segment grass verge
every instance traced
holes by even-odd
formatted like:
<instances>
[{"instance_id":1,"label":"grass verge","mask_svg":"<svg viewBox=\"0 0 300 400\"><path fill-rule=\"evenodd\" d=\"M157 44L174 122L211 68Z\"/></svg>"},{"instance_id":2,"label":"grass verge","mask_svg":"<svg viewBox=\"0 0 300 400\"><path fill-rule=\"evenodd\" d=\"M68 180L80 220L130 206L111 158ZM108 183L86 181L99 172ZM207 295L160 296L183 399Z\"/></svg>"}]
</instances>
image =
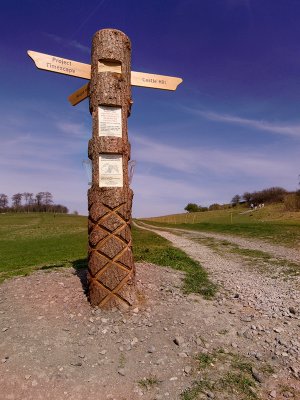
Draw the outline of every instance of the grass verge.
<instances>
[{"instance_id":1,"label":"grass verge","mask_svg":"<svg viewBox=\"0 0 300 400\"><path fill-rule=\"evenodd\" d=\"M259 387L253 377L253 370L254 366L249 358L236 353L225 353L223 349L218 349L209 354L205 353L200 353L195 357L196 365L196 369L201 372L201 378L193 382L191 386L185 389L181 394L181 400L194 400L198 399L200 394L206 395L210 392L209 397L214 396L219 399L230 399L257 400L261 398L258 393ZM258 370L262 373L265 364L259 366ZM271 371L264 369L264 375L268 375Z\"/></svg>"},{"instance_id":2,"label":"grass verge","mask_svg":"<svg viewBox=\"0 0 300 400\"><path fill-rule=\"evenodd\" d=\"M214 283L210 281L207 272L203 269L199 263L191 259L182 251L172 246L168 240L152 232L133 227L132 233L133 235L133 249L134 257L136 262L148 262L162 266L167 266L186 273L184 281L184 285L183 289L185 293L196 293L200 294L207 299L211 298L215 295L217 287Z\"/></svg>"},{"instance_id":3,"label":"grass verge","mask_svg":"<svg viewBox=\"0 0 300 400\"><path fill-rule=\"evenodd\" d=\"M244 258L247 262L249 266L255 268L259 272L273 273L288 276L296 276L300 274L300 264L281 258L275 256L269 253L259 250L243 248L239 246L234 243L224 240L220 240L212 238L201 238L195 237L191 240L193 240L199 243L203 244L203 243L219 253L220 255L224 255L224 248L226 253L230 253L235 254Z\"/></svg>"},{"instance_id":4,"label":"grass verge","mask_svg":"<svg viewBox=\"0 0 300 400\"><path fill-rule=\"evenodd\" d=\"M270 242L292 247L298 248L300 241L300 212L289 213L281 211L282 205L270 205L257 212L244 213L245 209L241 208L236 208L229 210L212 211L180 214L160 217L149 218L143 222L158 226L176 228L199 231L229 234L253 238L259 238Z\"/></svg>"}]
</instances>

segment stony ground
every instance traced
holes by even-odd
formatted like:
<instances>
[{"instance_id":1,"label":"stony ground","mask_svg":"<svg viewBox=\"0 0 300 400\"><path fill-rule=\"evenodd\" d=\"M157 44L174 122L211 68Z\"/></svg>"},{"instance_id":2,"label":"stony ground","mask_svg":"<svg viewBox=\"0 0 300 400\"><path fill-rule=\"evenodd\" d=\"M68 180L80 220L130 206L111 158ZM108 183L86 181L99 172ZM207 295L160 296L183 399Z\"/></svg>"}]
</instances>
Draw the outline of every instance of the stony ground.
<instances>
[{"instance_id":1,"label":"stony ground","mask_svg":"<svg viewBox=\"0 0 300 400\"><path fill-rule=\"evenodd\" d=\"M0 399L113 399L117 400L138 399L217 399L222 400L263 399L300 399L300 317L299 278L296 274L299 254L283 248L278 254L261 242L255 242L259 249L273 255L265 258L238 250L247 248L247 243L233 244L230 237L218 238L193 232L177 234L159 231L162 235L200 262L220 288L215 300L205 300L197 295L186 295L181 292L182 273L148 264L137 264L137 281L140 294L139 303L129 312L121 313L117 310L105 311L90 308L84 292L85 282L84 270L79 273L71 269L38 272L28 277L20 277L7 281L0 286Z\"/></svg>"}]
</instances>

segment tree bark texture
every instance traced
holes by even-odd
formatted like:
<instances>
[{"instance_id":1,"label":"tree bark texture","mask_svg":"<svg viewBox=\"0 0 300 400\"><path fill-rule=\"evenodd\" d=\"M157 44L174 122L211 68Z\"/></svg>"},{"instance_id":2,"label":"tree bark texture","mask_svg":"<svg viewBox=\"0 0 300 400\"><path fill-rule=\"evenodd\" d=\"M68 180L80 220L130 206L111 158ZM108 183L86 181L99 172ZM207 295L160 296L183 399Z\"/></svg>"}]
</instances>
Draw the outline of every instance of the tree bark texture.
<instances>
[{"instance_id":1,"label":"tree bark texture","mask_svg":"<svg viewBox=\"0 0 300 400\"><path fill-rule=\"evenodd\" d=\"M128 172L128 162L130 158L130 146L128 140L127 121L132 103L130 78L131 68L131 46L129 38L123 33L117 30L105 29L96 33L93 38L92 49L90 92L90 111L92 115L93 127L92 138L89 142L89 157L92 162L92 185L88 192L89 224L89 244L88 267L89 299L92 305L104 308L126 308L135 302L135 271L132 253L131 230L131 215L133 192L129 187ZM100 187L99 156L102 154L122 155L123 171L123 187ZM122 123L122 137L106 136L99 136L99 106L121 107ZM98 61L121 65L122 73L110 72L99 72Z\"/></svg>"}]
</instances>

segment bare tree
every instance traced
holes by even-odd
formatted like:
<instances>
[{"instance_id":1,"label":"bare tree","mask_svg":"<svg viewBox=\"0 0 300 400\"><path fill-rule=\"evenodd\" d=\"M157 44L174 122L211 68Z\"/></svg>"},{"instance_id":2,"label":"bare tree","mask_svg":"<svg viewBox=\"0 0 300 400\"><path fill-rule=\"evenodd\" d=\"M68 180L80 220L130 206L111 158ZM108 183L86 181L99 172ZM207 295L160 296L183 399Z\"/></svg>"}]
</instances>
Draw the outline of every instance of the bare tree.
<instances>
[{"instance_id":1,"label":"bare tree","mask_svg":"<svg viewBox=\"0 0 300 400\"><path fill-rule=\"evenodd\" d=\"M44 204L48 206L52 204L53 202L53 197L51 193L49 192L43 192L43 200Z\"/></svg>"},{"instance_id":2,"label":"bare tree","mask_svg":"<svg viewBox=\"0 0 300 400\"><path fill-rule=\"evenodd\" d=\"M2 193L1 195L0 193L0 209L2 210L6 210L6 209L8 206L8 196Z\"/></svg>"},{"instance_id":3,"label":"bare tree","mask_svg":"<svg viewBox=\"0 0 300 400\"><path fill-rule=\"evenodd\" d=\"M12 203L13 207L17 208L21 207L22 199L22 195L21 193L17 193L12 196Z\"/></svg>"},{"instance_id":4,"label":"bare tree","mask_svg":"<svg viewBox=\"0 0 300 400\"><path fill-rule=\"evenodd\" d=\"M244 199L249 206L250 203L252 198L252 194L248 192L245 192L242 197L243 199L243 201Z\"/></svg>"},{"instance_id":5,"label":"bare tree","mask_svg":"<svg viewBox=\"0 0 300 400\"><path fill-rule=\"evenodd\" d=\"M28 206L32 204L33 198L33 193L25 192L22 194L25 201L25 205Z\"/></svg>"},{"instance_id":6,"label":"bare tree","mask_svg":"<svg viewBox=\"0 0 300 400\"><path fill-rule=\"evenodd\" d=\"M231 201L232 205L234 206L238 205L241 200L241 196L237 194L237 195L234 196Z\"/></svg>"},{"instance_id":7,"label":"bare tree","mask_svg":"<svg viewBox=\"0 0 300 400\"><path fill-rule=\"evenodd\" d=\"M35 197L37 206L39 207L40 206L43 204L43 192L38 192L40 193L37 193Z\"/></svg>"}]
</instances>

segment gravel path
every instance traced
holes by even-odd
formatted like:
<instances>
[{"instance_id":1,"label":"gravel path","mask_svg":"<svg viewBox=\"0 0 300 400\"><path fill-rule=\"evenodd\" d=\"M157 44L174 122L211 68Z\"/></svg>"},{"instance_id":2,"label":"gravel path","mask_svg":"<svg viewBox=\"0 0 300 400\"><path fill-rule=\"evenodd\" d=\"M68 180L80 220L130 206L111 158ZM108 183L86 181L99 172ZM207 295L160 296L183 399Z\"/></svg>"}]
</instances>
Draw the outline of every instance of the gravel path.
<instances>
[{"instance_id":1,"label":"gravel path","mask_svg":"<svg viewBox=\"0 0 300 400\"><path fill-rule=\"evenodd\" d=\"M300 317L299 278L271 273L249 266L249 261L240 255L214 249L196 235L191 240L191 232L180 235L156 230L158 234L162 235L203 265L220 288L215 299L208 301L197 295L185 295L181 290L183 273L146 263L137 264L137 286L139 293L139 303L130 311L122 313L116 309L105 311L91 308L85 296L85 271L62 269L48 272L39 271L27 277L20 277L6 281L0 287L0 375L1 399L32 400L40 399L107 400L214 399L218 400L271 399L300 399ZM253 383L246 389L241 383L244 376Z\"/></svg>"},{"instance_id":2,"label":"gravel path","mask_svg":"<svg viewBox=\"0 0 300 400\"><path fill-rule=\"evenodd\" d=\"M221 255L206 245L192 240L201 237L206 237L206 235L198 234L198 232L182 231L180 236L160 230L152 230L156 233L167 239L176 247L181 249L192 258L198 261L210 274L213 280L223 286L227 290L233 293L237 292L241 292L243 297L247 300L248 304L266 312L269 316L273 316L273 311L281 311L286 315L286 308L293 307L297 302L297 308L300 308L299 294L298 292L300 277L292 276L285 280L280 279L278 284L274 285L274 275L268 276L260 273L258 286L257 281L257 270L245 267L241 263L241 257L231 257L227 254ZM234 244L242 244L243 248L258 249L265 251L264 245L253 241L248 247L243 239L239 242L238 238L234 238ZM290 256L289 249L280 248L280 257ZM274 246L269 245L269 250L274 250ZM271 255L275 256L276 251L272 251ZM216 239L218 235L210 236ZM225 236L221 235L223 241ZM232 240L228 237L227 240Z\"/></svg>"},{"instance_id":3,"label":"gravel path","mask_svg":"<svg viewBox=\"0 0 300 400\"><path fill-rule=\"evenodd\" d=\"M219 240L225 240L238 245L243 248L263 251L271 254L277 257L284 258L293 262L300 263L300 250L278 245L273 245L265 241L248 238L245 238L231 235L205 232L194 231L175 228L168 228L167 230L180 233L185 233L190 235L190 236L202 238L211 238ZM142 226L152 228L158 231L159 229L155 226L151 226L151 224L146 224L139 222L139 225Z\"/></svg>"}]
</instances>

